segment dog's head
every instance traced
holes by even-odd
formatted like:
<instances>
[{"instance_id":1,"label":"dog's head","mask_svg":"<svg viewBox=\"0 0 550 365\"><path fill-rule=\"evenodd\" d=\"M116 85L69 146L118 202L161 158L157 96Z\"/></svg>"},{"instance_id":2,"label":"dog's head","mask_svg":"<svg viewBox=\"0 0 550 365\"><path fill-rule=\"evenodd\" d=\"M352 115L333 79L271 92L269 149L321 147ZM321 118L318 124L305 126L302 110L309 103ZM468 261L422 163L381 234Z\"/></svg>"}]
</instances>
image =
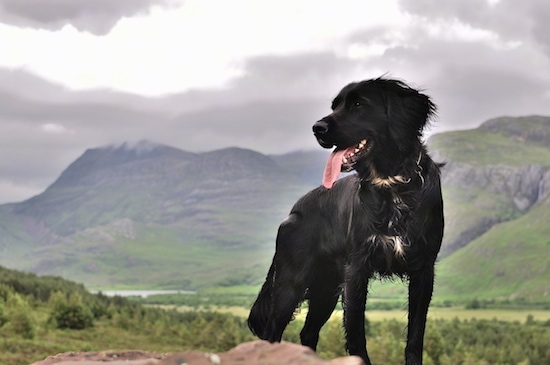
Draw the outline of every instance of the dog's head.
<instances>
[{"instance_id":1,"label":"dog's head","mask_svg":"<svg viewBox=\"0 0 550 365\"><path fill-rule=\"evenodd\" d=\"M436 108L427 96L398 80L378 78L349 84L344 87L332 102L332 112L313 125L313 132L319 144L325 148L336 147L327 164L328 173L333 175L328 180L335 180L334 176L341 171L350 171L359 167L363 161L382 170L386 166L391 167L400 164L405 157L418 150L423 130Z\"/></svg>"}]
</instances>

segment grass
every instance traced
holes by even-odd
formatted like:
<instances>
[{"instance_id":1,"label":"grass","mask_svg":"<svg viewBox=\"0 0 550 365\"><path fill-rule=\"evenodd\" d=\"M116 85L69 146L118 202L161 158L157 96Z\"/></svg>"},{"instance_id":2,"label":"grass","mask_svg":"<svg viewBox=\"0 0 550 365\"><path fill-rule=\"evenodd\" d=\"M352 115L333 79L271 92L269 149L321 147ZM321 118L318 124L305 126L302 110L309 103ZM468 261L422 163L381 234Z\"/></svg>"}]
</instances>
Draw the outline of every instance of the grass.
<instances>
[{"instance_id":1,"label":"grass","mask_svg":"<svg viewBox=\"0 0 550 365\"><path fill-rule=\"evenodd\" d=\"M433 319L454 320L452 319L467 320L476 319L490 320L495 319L510 322L524 322L528 316L532 316L534 320L541 321L550 321L550 310L526 309L477 309L473 310L462 307L451 307L447 308L437 307L431 307L429 311L428 318ZM182 312L186 312L191 310L208 311L213 311L223 313L227 313L244 318L249 315L249 309L237 306L218 306L214 305L197 308L186 306L178 306L166 305L158 307L170 310L175 309ZM366 317L371 321L379 321L390 320L407 321L407 312L404 310L366 310ZM332 320L342 320L342 310L335 310L331 317ZM296 316L296 319L305 320L307 313L307 308L303 308Z\"/></svg>"},{"instance_id":2,"label":"grass","mask_svg":"<svg viewBox=\"0 0 550 365\"><path fill-rule=\"evenodd\" d=\"M516 218L520 214L515 206L512 198L506 195L491 192L486 189L478 187L464 187L454 186L449 183L443 186L444 210L446 226L445 227L444 244L441 250L440 257L448 256L456 251L458 241L464 242L463 235L467 234L471 237L482 234L494 221L504 221Z\"/></svg>"},{"instance_id":3,"label":"grass","mask_svg":"<svg viewBox=\"0 0 550 365\"><path fill-rule=\"evenodd\" d=\"M271 241L270 237L261 237L258 244L250 245L240 244L232 246L231 242L247 242L251 240L229 234L225 238L229 243L213 243L191 234L180 227L168 227L153 225L143 226L134 222L135 239L116 232L110 233L112 238L102 239L100 234L81 234L75 237L72 251L64 250L60 244L58 250L48 246L39 256L41 260L49 260L53 266L63 268L62 276L81 282L85 282L89 287L100 288L112 287L114 282L119 287L138 289L171 289L190 290L200 287L242 282L262 276L263 268L272 253L265 249L267 241ZM243 267L243 261L247 264L248 268ZM75 248L79 253L75 255Z\"/></svg>"},{"instance_id":4,"label":"grass","mask_svg":"<svg viewBox=\"0 0 550 365\"><path fill-rule=\"evenodd\" d=\"M226 313L234 315L239 317L244 318L248 317L249 309L241 306L227 306L211 305L196 307L189 306L183 305L151 305L154 307L158 307L167 310L176 310L180 312L198 311L203 312L208 312L212 311L222 313Z\"/></svg>"},{"instance_id":5,"label":"grass","mask_svg":"<svg viewBox=\"0 0 550 365\"><path fill-rule=\"evenodd\" d=\"M475 309L467 309L466 305L471 304L470 298L463 297L451 304L445 297L434 295L429 312L429 319L438 319L451 320L456 318L460 320L481 319L491 320L496 319L511 322L524 322L529 315L538 321L550 321L550 308L545 304L523 301L507 302L482 302L482 307ZM250 307L259 290L259 286L243 285L232 287L219 287L201 291L196 294L197 299L202 299L207 304L194 305L153 305L167 309L175 309L179 311L187 311L192 310L228 313L244 318L248 316ZM407 321L406 305L407 301L406 286L398 282L394 283L388 282L375 282L369 291L370 295L367 304L366 316L370 321L398 320ZM219 304L228 296L242 297L247 298L242 304L232 305ZM303 305L296 317L298 319L304 319L307 312L307 306ZM332 316L333 319L341 320L342 316L341 307L337 307ZM396 308L389 310L378 308Z\"/></svg>"},{"instance_id":6,"label":"grass","mask_svg":"<svg viewBox=\"0 0 550 365\"><path fill-rule=\"evenodd\" d=\"M462 307L440 308L442 307L433 307L429 309L428 319L438 319L451 320L456 318L460 320L481 319L491 320L495 319L512 322L524 322L530 314L535 320L544 321L550 320L550 310L533 310L529 309L521 310L491 309L483 309L469 310ZM393 319L407 321L407 315L405 311L396 310L386 311L375 310L373 311L367 311L366 315L369 320L376 321L380 321Z\"/></svg>"},{"instance_id":7,"label":"grass","mask_svg":"<svg viewBox=\"0 0 550 365\"><path fill-rule=\"evenodd\" d=\"M447 308L433 307L429 310L428 319L438 319L451 320L456 318L460 320L481 319L491 320L495 318L499 320L513 322L524 322L530 314L535 320L544 321L550 320L550 311L544 310L528 310L484 309L469 310L462 307L455 307ZM394 320L407 321L407 312L403 310L394 310L388 311L376 310L366 311L366 316L369 320L373 321ZM342 312L338 311L333 315L337 318L341 318Z\"/></svg>"},{"instance_id":8,"label":"grass","mask_svg":"<svg viewBox=\"0 0 550 365\"><path fill-rule=\"evenodd\" d=\"M468 293L471 297L486 298L508 298L523 297L527 299L537 299L550 302L550 284L547 279L550 275L550 257L546 253L550 248L550 226L547 219L550 215L550 204L540 204L523 216L514 220L496 225L485 234L451 256L443 260L438 267L438 273L436 295L445 298L461 297Z\"/></svg>"},{"instance_id":9,"label":"grass","mask_svg":"<svg viewBox=\"0 0 550 365\"><path fill-rule=\"evenodd\" d=\"M431 137L429 143L431 150L443 151L443 155L453 162L460 162L475 166L496 165L521 166L527 164L533 164L548 165L550 160L550 148L545 146L526 142L518 138L512 136L474 129L472 130L466 130L442 133Z\"/></svg>"}]
</instances>

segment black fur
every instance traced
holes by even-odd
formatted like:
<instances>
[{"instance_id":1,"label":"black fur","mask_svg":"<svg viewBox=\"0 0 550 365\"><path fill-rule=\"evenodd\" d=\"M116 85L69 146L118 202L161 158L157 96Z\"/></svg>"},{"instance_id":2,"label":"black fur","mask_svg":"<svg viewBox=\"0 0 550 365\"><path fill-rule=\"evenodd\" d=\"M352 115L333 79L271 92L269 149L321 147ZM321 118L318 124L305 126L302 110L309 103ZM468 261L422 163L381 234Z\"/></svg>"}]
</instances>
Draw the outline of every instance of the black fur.
<instances>
[{"instance_id":1,"label":"black fur","mask_svg":"<svg viewBox=\"0 0 550 365\"><path fill-rule=\"evenodd\" d=\"M352 167L357 173L338 180L332 188L319 187L306 194L295 204L286 220L280 225L276 242L276 251L265 282L247 320L251 331L261 338L273 342L278 342L295 309L305 297L309 302L309 309L301 335L301 343L316 350L320 330L331 314L341 293L344 307L344 323L347 349L350 355L358 355L369 365L364 328L364 315L369 278L377 277L397 276L408 280L409 292L407 344L405 351L406 365L421 364L426 317L434 285L434 264L441 245L444 225L440 178L440 165L433 162L421 140L423 129L437 109L427 96L397 80L378 78L350 84L344 87L332 103L332 113L315 123L313 129L319 144L325 148L345 149L367 139L367 152L362 152Z\"/></svg>"}]
</instances>

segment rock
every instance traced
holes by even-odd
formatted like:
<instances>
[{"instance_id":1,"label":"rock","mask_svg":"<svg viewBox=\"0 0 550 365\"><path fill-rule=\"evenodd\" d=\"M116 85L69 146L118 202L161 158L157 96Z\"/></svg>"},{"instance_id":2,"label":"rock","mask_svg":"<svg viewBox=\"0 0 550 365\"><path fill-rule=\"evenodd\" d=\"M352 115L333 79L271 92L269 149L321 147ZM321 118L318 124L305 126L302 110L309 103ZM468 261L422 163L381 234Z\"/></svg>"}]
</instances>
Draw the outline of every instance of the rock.
<instances>
[{"instance_id":1,"label":"rock","mask_svg":"<svg viewBox=\"0 0 550 365\"><path fill-rule=\"evenodd\" d=\"M461 162L450 162L444 167L441 180L451 199L477 207L480 211L478 220L472 221L468 217L457 215L453 216L451 210L446 211L447 216L446 237L441 252L443 257L468 244L485 233L496 224L516 218L528 212L534 205L550 202L550 165L531 165L527 164L521 166L489 165L479 166ZM461 204L452 206L455 208Z\"/></svg>"},{"instance_id":2,"label":"rock","mask_svg":"<svg viewBox=\"0 0 550 365\"><path fill-rule=\"evenodd\" d=\"M95 365L104 364L107 362L111 365L145 365L156 364L162 359L166 358L169 354L161 354L154 352L148 352L136 350L126 350L122 351L83 352L71 352L63 353L48 357L44 360L37 362L31 365L52 365L56 364L67 365Z\"/></svg>"},{"instance_id":3,"label":"rock","mask_svg":"<svg viewBox=\"0 0 550 365\"><path fill-rule=\"evenodd\" d=\"M333 360L323 360L317 354L307 347L287 342L271 344L265 341L254 341L241 344L226 352L220 353L208 353L196 351L188 351L170 355L151 352L133 351L80 352L73 352L55 355L31 365L51 365L55 364L66 365L100 365L106 362L110 365L243 365L303 365L365 365L360 358L354 356L338 358Z\"/></svg>"},{"instance_id":4,"label":"rock","mask_svg":"<svg viewBox=\"0 0 550 365\"><path fill-rule=\"evenodd\" d=\"M517 210L524 211L541 200L547 192L545 187L550 186L550 169L548 166L532 165L527 165L514 167L510 166L474 166L464 163L448 163L443 172L442 181L445 186L454 186L465 189L482 189L492 193L511 197Z\"/></svg>"}]
</instances>

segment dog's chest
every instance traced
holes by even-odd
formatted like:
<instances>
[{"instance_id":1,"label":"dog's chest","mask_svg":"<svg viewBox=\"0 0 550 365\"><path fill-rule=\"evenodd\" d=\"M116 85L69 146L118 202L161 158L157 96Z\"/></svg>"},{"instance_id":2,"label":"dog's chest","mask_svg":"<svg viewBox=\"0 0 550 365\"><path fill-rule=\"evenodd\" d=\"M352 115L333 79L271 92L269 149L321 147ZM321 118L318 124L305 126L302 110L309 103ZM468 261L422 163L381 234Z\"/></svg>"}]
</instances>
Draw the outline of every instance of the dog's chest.
<instances>
[{"instance_id":1,"label":"dog's chest","mask_svg":"<svg viewBox=\"0 0 550 365\"><path fill-rule=\"evenodd\" d=\"M396 192L391 191L386 193L383 197L378 199L373 202L375 204L369 203L367 206L374 235L384 237L400 237L404 239L408 229L409 219L413 212L412 205L406 202L401 195Z\"/></svg>"},{"instance_id":2,"label":"dog's chest","mask_svg":"<svg viewBox=\"0 0 550 365\"><path fill-rule=\"evenodd\" d=\"M372 217L372 224L365 243L368 247L371 257L376 258L374 261L374 269L382 274L399 272L401 267L406 264L406 258L409 250L411 239L409 235L412 210L410 205L405 202L401 195L395 192L391 192L385 199L380 201L378 207L370 213L377 215Z\"/></svg>"}]
</instances>

